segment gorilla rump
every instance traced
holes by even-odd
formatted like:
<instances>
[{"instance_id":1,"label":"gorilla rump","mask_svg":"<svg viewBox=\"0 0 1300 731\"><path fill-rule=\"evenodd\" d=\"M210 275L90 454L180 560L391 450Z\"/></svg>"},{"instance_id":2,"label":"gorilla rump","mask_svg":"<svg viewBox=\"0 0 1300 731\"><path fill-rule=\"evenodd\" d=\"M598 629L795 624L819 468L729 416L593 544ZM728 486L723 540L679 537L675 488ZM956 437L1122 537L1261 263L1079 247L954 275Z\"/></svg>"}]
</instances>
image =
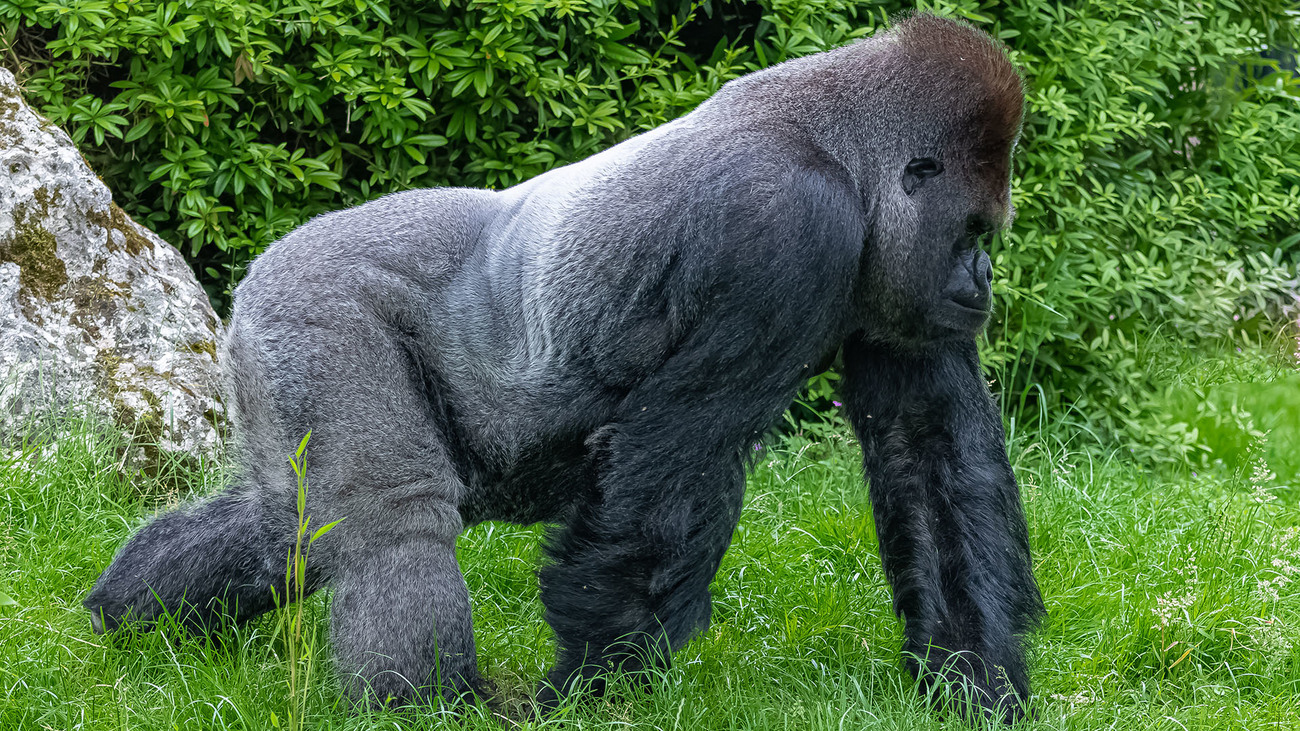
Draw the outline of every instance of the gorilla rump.
<instances>
[{"instance_id":1,"label":"gorilla rump","mask_svg":"<svg viewBox=\"0 0 1300 731\"><path fill-rule=\"evenodd\" d=\"M312 220L267 249L240 285L223 355L242 471L225 493L155 519L126 544L85 601L100 632L128 622L147 625L167 611L202 632L270 609L295 531L297 487L285 457L310 429L308 513L321 521L344 520L312 550L308 587L332 586L331 636L345 692L361 703L428 699L480 691L468 594L454 552L462 528L486 520L553 524L539 581L547 619L557 638L557 660L536 701L547 710L579 685L602 693L605 672L659 663L710 621L710 585L741 513L747 449L780 415L818 365L842 351L846 410L863 446L883 564L905 627L904 653L923 690L961 688L970 714L1015 720L1029 698L1023 643L1043 607L1031 570L1027 532L998 414L980 372L974 340L990 311L990 263L979 243L1009 219L1009 166L1023 111L1021 80L996 42L964 24L919 14L864 42L785 63L731 82L690 115L505 191L430 189L402 193Z\"/></svg>"}]
</instances>

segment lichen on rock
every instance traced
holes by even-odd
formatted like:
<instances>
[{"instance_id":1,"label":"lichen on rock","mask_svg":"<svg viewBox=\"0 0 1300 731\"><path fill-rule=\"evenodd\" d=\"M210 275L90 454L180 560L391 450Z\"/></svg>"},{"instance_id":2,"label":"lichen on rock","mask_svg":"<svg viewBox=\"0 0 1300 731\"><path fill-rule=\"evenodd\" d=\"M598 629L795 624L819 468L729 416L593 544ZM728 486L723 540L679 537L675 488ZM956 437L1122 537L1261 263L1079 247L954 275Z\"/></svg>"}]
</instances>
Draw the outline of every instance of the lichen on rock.
<instances>
[{"instance_id":1,"label":"lichen on rock","mask_svg":"<svg viewBox=\"0 0 1300 731\"><path fill-rule=\"evenodd\" d=\"M65 133L42 119L22 101L18 85L9 70L0 71L0 443L20 439L35 421L57 421L71 415L99 417L124 433L133 461L144 468L167 456L206 457L217 450L224 411L218 396L216 346L222 327L189 267L176 249L130 219L118 206Z\"/></svg>"}]
</instances>

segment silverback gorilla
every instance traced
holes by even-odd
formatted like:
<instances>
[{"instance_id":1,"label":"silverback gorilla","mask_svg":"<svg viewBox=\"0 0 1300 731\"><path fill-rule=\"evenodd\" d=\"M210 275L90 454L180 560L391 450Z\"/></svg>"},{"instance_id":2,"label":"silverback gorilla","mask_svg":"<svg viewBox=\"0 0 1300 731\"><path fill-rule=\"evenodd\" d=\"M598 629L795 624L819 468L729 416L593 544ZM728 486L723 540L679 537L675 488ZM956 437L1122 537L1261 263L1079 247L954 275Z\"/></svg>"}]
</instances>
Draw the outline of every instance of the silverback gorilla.
<instances>
[{"instance_id":1,"label":"silverback gorilla","mask_svg":"<svg viewBox=\"0 0 1300 731\"><path fill-rule=\"evenodd\" d=\"M964 714L1013 721L1029 701L1024 639L1044 609L1031 570L1027 531L996 407L981 376L975 341L991 307L990 260L979 244L1010 218L1009 169L1023 107L1021 79L994 40L959 22L918 14L865 41L737 78L686 117L507 190L427 189L391 195L354 209L317 217L268 248L240 284L222 355L242 468L230 488L209 500L159 516L125 545L85 600L99 632L130 622L148 626L166 611L200 632L254 617L272 608L296 527L296 485L286 457L310 429L308 513L321 521L344 520L313 549L307 583L332 587L331 637L345 692L360 704L480 693L468 595L454 552L463 527L487 520L553 524L539 577L546 618L557 637L557 659L535 702L543 713L579 686L600 694L606 673L660 663L710 620L710 584L739 519L749 447L774 423L815 368L842 352L843 402L861 443L883 564L905 627L905 656L923 691L958 689Z\"/></svg>"}]
</instances>

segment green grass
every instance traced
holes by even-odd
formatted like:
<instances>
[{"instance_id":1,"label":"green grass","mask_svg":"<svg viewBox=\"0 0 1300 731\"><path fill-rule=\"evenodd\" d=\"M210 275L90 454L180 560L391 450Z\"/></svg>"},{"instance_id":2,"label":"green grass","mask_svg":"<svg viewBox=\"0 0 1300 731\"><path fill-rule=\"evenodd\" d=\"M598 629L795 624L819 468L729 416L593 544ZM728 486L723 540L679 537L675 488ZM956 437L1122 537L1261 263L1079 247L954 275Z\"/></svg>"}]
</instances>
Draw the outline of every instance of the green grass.
<instances>
[{"instance_id":1,"label":"green grass","mask_svg":"<svg viewBox=\"0 0 1300 731\"><path fill-rule=\"evenodd\" d=\"M1039 717L1025 727L1047 729L1294 729L1300 726L1300 492L1261 478L1250 460L1228 460L1196 469L1140 464L1126 454L1063 448L1068 429L1015 437L1011 452L1023 490L1048 618L1037 638L1032 662ZM834 427L767 448L749 481L745 514L714 587L714 625L680 652L648 696L627 693L565 711L550 726L567 728L750 729L964 728L938 719L919 702L897 659L901 636L877 555L869 503L859 475L857 446ZM180 471L180 489L125 474L113 444L84 430L53 445L38 440L0 460L0 729L262 729L286 725L290 706L285 639L272 614L215 646L159 632L108 638L93 635L80 601L130 531L187 492L213 490L221 479L216 469ZM513 709L545 671L553 649L535 588L539 530L491 523L466 532L459 553L472 594L480 664ZM324 592L306 602L307 637L320 668L307 691L304 728L506 728L483 707L458 720L430 709L415 715L348 713L329 667Z\"/></svg>"}]
</instances>

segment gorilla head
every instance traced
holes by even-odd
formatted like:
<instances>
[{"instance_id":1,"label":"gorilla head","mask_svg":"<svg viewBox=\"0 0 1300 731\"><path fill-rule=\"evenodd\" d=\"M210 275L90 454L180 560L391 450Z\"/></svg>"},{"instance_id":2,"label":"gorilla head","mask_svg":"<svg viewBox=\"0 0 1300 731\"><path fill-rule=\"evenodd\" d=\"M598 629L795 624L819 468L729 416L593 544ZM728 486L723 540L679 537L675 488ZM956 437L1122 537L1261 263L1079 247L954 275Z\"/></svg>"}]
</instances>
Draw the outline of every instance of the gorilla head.
<instances>
[{"instance_id":1,"label":"gorilla head","mask_svg":"<svg viewBox=\"0 0 1300 731\"><path fill-rule=\"evenodd\" d=\"M360 703L458 696L480 691L468 597L453 548L464 525L486 520L550 523L540 592L557 639L557 662L536 697L542 712L579 687L602 693L607 672L656 665L710 621L710 584L739 518L748 446L778 420L816 364L843 352L843 401L862 446L884 568L905 626L904 658L925 692L952 699L966 715L1014 720L1029 700L1023 641L1043 607L1030 568L1027 533L996 407L986 389L973 341L990 308L990 262L980 245L1009 218L1009 164L1022 113L1020 79L996 42L964 24L920 14L865 42L783 64L734 81L690 115L505 191L430 189L398 194L311 221L268 248L240 285L222 356L243 471L223 495L157 518L127 543L85 601L103 629L171 613L204 631L269 609L295 534L296 484L284 457L311 430L308 512L322 522L344 520L313 549L308 586L332 585L331 633L346 693Z\"/></svg>"},{"instance_id":2,"label":"gorilla head","mask_svg":"<svg viewBox=\"0 0 1300 731\"><path fill-rule=\"evenodd\" d=\"M1009 173L1011 154L1019 134L1023 102L1020 77L994 40L953 23L919 15L897 29L894 42L875 53L848 57L836 78L850 72L855 79L872 78L876 83L849 86L857 92L849 103L866 112L869 123L855 131L862 136L851 144L868 152L869 191L864 194L874 213L862 262L866 314L876 338L919 342L947 337L967 337L984 325L991 303L992 266L981 245L1010 220Z\"/></svg>"}]
</instances>

